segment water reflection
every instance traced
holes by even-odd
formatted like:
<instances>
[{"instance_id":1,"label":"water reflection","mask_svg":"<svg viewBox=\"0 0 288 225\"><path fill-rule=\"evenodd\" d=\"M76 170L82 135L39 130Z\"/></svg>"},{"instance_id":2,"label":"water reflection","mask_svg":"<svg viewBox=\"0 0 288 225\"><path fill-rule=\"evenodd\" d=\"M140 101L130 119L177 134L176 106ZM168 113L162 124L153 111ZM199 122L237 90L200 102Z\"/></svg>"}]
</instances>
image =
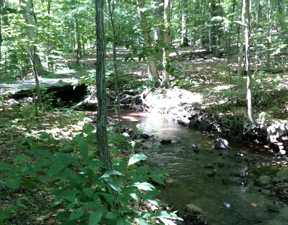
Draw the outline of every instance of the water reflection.
<instances>
[{"instance_id":1,"label":"water reflection","mask_svg":"<svg viewBox=\"0 0 288 225\"><path fill-rule=\"evenodd\" d=\"M185 205L192 203L198 206L204 210L207 216L208 223L216 225L243 225L260 223L261 224L287 224L288 214L279 212L279 214L267 212L267 205L273 205L277 199L259 192L257 187L254 186L254 181L243 176L246 172L247 168L245 161L236 162L234 156L238 154L243 150L232 146L229 150L217 150L212 148L213 140L209 138L201 132L190 129L176 123L171 119L156 115L142 114L131 114L127 113L122 115L122 125L136 129L136 124L139 123L143 131L151 135L156 135L161 139L163 138L172 140L172 144L168 145L155 144L152 148L144 148L140 150L149 157L148 165L153 169L162 169L167 170L170 176L167 182L167 187L162 189L161 200L179 209L183 215ZM191 146L193 144L197 146L199 151L195 152Z\"/></svg>"}]
</instances>

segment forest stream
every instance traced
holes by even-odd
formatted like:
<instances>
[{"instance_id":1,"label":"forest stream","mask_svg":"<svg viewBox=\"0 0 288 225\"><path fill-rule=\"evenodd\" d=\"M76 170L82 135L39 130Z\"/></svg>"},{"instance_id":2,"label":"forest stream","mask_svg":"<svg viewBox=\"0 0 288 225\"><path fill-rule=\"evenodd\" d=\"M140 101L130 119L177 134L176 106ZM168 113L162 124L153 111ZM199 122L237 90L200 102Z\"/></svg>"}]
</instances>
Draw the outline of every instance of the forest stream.
<instances>
[{"instance_id":1,"label":"forest stream","mask_svg":"<svg viewBox=\"0 0 288 225\"><path fill-rule=\"evenodd\" d=\"M249 166L256 166L270 165L273 158L264 153L260 153L258 148L258 150L240 146L233 146L233 142L228 150L218 150L213 147L213 139L200 132L178 124L171 119L167 119L160 115L143 114L132 112L125 112L121 114L122 121L121 126L132 128L137 131L136 124L140 124L143 132L161 139L172 139L172 144L162 144L159 142L154 142L146 141L138 151L144 153L148 158L147 162L151 169L161 169L166 170L169 174L166 188L160 188L162 193L159 198L170 206L179 210L180 216L183 216L186 204L193 204L201 208L208 224L215 225L276 224L282 225L288 224L288 209L286 205L278 200L276 196L263 191L257 186L254 185L253 175L248 173ZM110 114L115 119L117 117Z\"/></svg>"}]
</instances>

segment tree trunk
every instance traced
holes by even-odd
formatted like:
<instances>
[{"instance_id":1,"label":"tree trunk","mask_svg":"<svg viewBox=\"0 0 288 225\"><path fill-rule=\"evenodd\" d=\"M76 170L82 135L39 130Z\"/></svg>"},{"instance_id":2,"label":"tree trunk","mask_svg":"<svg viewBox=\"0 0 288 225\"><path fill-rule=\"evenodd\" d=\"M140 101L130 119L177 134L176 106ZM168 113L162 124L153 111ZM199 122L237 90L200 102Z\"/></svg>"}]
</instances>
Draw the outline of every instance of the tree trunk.
<instances>
[{"instance_id":1,"label":"tree trunk","mask_svg":"<svg viewBox=\"0 0 288 225\"><path fill-rule=\"evenodd\" d=\"M147 47L148 53L147 59L148 63L148 75L150 80L153 80L158 81L159 76L158 75L157 69L155 61L155 57L151 54L152 48L152 40L149 34L149 33L145 11L146 10L144 6L145 5L145 1L143 0L136 0L138 8L138 12L140 20L140 25L141 27L145 45L146 49Z\"/></svg>"},{"instance_id":2,"label":"tree trunk","mask_svg":"<svg viewBox=\"0 0 288 225\"><path fill-rule=\"evenodd\" d=\"M244 44L245 40L244 35L244 26L242 25L240 25L240 35L239 50L240 48L238 59L238 81L237 85L239 89L240 88L242 87L242 80L243 82L242 75L242 71L243 53ZM242 3L242 12L241 14L242 18L242 23L245 24L245 4Z\"/></svg>"},{"instance_id":3,"label":"tree trunk","mask_svg":"<svg viewBox=\"0 0 288 225\"><path fill-rule=\"evenodd\" d=\"M249 49L250 29L250 0L243 0L243 2L245 9L245 57L246 61L247 79L247 100L248 116L252 126L256 126L257 124L255 120L253 115L252 98L251 78L250 63Z\"/></svg>"},{"instance_id":4,"label":"tree trunk","mask_svg":"<svg viewBox=\"0 0 288 225\"><path fill-rule=\"evenodd\" d=\"M163 54L162 63L163 67L162 76L163 76L162 85L164 84L166 88L169 88L170 86L170 80L169 76L170 76L167 70L167 64L168 64L167 60L169 57L170 39L170 0L164 0L164 5L163 18L164 26L163 41L166 45L167 46L163 48Z\"/></svg>"},{"instance_id":5,"label":"tree trunk","mask_svg":"<svg viewBox=\"0 0 288 225\"><path fill-rule=\"evenodd\" d=\"M113 1L108 0L108 6L111 23L113 32L113 59L115 75L115 88L117 99L117 108L118 122L117 124L118 130L119 135L121 131L120 130L120 98L119 94L118 77L117 61L116 48L116 31L114 23L113 15L114 3ZM111 3L112 1L112 5Z\"/></svg>"},{"instance_id":6,"label":"tree trunk","mask_svg":"<svg viewBox=\"0 0 288 225\"><path fill-rule=\"evenodd\" d=\"M95 0L96 20L96 29L97 51L96 71L97 77L96 75L97 95L98 102L97 119L97 140L100 159L102 161L106 164L108 170L113 170L110 153L108 146L107 129L107 103L106 96L105 73L106 55L105 36L104 22L103 9L103 0Z\"/></svg>"},{"instance_id":7,"label":"tree trunk","mask_svg":"<svg viewBox=\"0 0 288 225\"><path fill-rule=\"evenodd\" d=\"M21 7L23 11L23 14L22 14L26 21L26 25L25 29L26 35L31 43L28 43L28 53L30 56L30 60L33 70L33 63L35 63L35 68L37 72L37 73L40 77L44 72L44 69L41 63L40 57L38 56L37 51L37 47L33 45L36 42L37 32L33 27L36 26L37 28L37 22L34 11L33 7L33 3L32 0L28 0L24 3L26 4L21 4Z\"/></svg>"},{"instance_id":8,"label":"tree trunk","mask_svg":"<svg viewBox=\"0 0 288 225\"><path fill-rule=\"evenodd\" d=\"M159 22L163 20L163 0L157 0L157 5L154 11L154 15L157 22L158 21L155 25L154 32L154 40L163 40L163 24Z\"/></svg>"},{"instance_id":9,"label":"tree trunk","mask_svg":"<svg viewBox=\"0 0 288 225\"><path fill-rule=\"evenodd\" d=\"M75 31L76 47L77 45L76 50L76 64L79 65L80 61L81 57L82 59L81 44L80 35L79 28L78 19L74 17L74 25Z\"/></svg>"},{"instance_id":10,"label":"tree trunk","mask_svg":"<svg viewBox=\"0 0 288 225\"><path fill-rule=\"evenodd\" d=\"M270 70L270 51L272 39L271 34L270 16L271 12L270 5L271 4L270 0L267 0L267 22L268 26L267 37L267 58L266 65L268 70Z\"/></svg>"},{"instance_id":11,"label":"tree trunk","mask_svg":"<svg viewBox=\"0 0 288 225\"><path fill-rule=\"evenodd\" d=\"M181 37L181 45L182 47L186 47L190 45L188 43L189 41L187 37L187 32L186 23L187 23L186 19L187 9L186 11L187 5L187 0L182 0L182 8L183 6L182 13L181 22L182 26Z\"/></svg>"},{"instance_id":12,"label":"tree trunk","mask_svg":"<svg viewBox=\"0 0 288 225\"><path fill-rule=\"evenodd\" d=\"M211 28L211 35L212 47L213 55L216 57L220 57L220 30L219 32L220 26L218 20ZM217 6L216 3L217 3L216 0L212 0L211 5L211 16L212 18L218 16L220 16L221 10L220 11L220 6Z\"/></svg>"},{"instance_id":13,"label":"tree trunk","mask_svg":"<svg viewBox=\"0 0 288 225\"><path fill-rule=\"evenodd\" d=\"M4 1L0 1L0 82L1 80L2 74L2 70L1 70L2 68L1 64L2 58L2 53L1 49L3 40L2 37L2 8L4 8Z\"/></svg>"}]
</instances>

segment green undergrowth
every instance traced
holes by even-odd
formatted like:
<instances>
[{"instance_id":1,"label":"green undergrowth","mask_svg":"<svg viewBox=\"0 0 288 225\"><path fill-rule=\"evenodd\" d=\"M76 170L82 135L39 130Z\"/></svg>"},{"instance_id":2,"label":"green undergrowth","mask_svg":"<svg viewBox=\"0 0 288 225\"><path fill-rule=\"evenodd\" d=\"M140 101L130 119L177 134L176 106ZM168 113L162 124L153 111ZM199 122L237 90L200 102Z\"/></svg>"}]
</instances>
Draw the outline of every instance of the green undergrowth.
<instances>
[{"instance_id":1,"label":"green undergrowth","mask_svg":"<svg viewBox=\"0 0 288 225\"><path fill-rule=\"evenodd\" d=\"M141 161L148 159L144 154L134 154L134 142L130 143L120 135L113 133L109 133L110 152L113 156L113 170L107 170L106 166L99 158L97 147L97 139L95 131L90 124L85 124L80 132L70 139L56 138L46 132L39 132L35 135L12 141L21 152L0 164L1 178L1 193L10 203L1 205L0 224L23 224L23 215L31 216L31 206L36 207L28 193L22 198L15 199L13 193L23 190L28 191L45 192L49 194L52 201L46 203L51 205L41 213L49 211L57 214L53 224L72 225L93 224L115 224L119 225L132 224L174 224L172 220L181 219L173 213L162 210L165 204L155 197L160 193L150 182L152 181L165 186L164 178L168 175L166 171L160 170L150 171L148 166L142 165ZM118 146L124 146L130 149L131 153L129 157L122 154ZM144 203L155 206L156 210L146 210L140 207Z\"/></svg>"}]
</instances>

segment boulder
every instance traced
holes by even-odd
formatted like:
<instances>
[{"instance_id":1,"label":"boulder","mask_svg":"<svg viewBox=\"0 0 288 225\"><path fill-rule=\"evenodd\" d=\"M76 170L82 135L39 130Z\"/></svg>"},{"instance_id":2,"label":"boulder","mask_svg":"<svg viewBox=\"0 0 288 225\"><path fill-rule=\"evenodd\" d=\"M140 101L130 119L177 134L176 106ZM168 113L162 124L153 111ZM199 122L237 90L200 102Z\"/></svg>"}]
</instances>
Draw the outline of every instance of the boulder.
<instances>
[{"instance_id":1,"label":"boulder","mask_svg":"<svg viewBox=\"0 0 288 225\"><path fill-rule=\"evenodd\" d=\"M207 131L211 129L213 125L208 121L207 120L203 120L205 121L201 122L201 128L203 131Z\"/></svg>"},{"instance_id":2,"label":"boulder","mask_svg":"<svg viewBox=\"0 0 288 225\"><path fill-rule=\"evenodd\" d=\"M199 123L199 120L197 119L195 120L191 120L188 125L188 127L193 128Z\"/></svg>"},{"instance_id":3,"label":"boulder","mask_svg":"<svg viewBox=\"0 0 288 225\"><path fill-rule=\"evenodd\" d=\"M229 144L227 140L222 138L216 138L214 141L214 145L216 149L227 149L229 148Z\"/></svg>"}]
</instances>

